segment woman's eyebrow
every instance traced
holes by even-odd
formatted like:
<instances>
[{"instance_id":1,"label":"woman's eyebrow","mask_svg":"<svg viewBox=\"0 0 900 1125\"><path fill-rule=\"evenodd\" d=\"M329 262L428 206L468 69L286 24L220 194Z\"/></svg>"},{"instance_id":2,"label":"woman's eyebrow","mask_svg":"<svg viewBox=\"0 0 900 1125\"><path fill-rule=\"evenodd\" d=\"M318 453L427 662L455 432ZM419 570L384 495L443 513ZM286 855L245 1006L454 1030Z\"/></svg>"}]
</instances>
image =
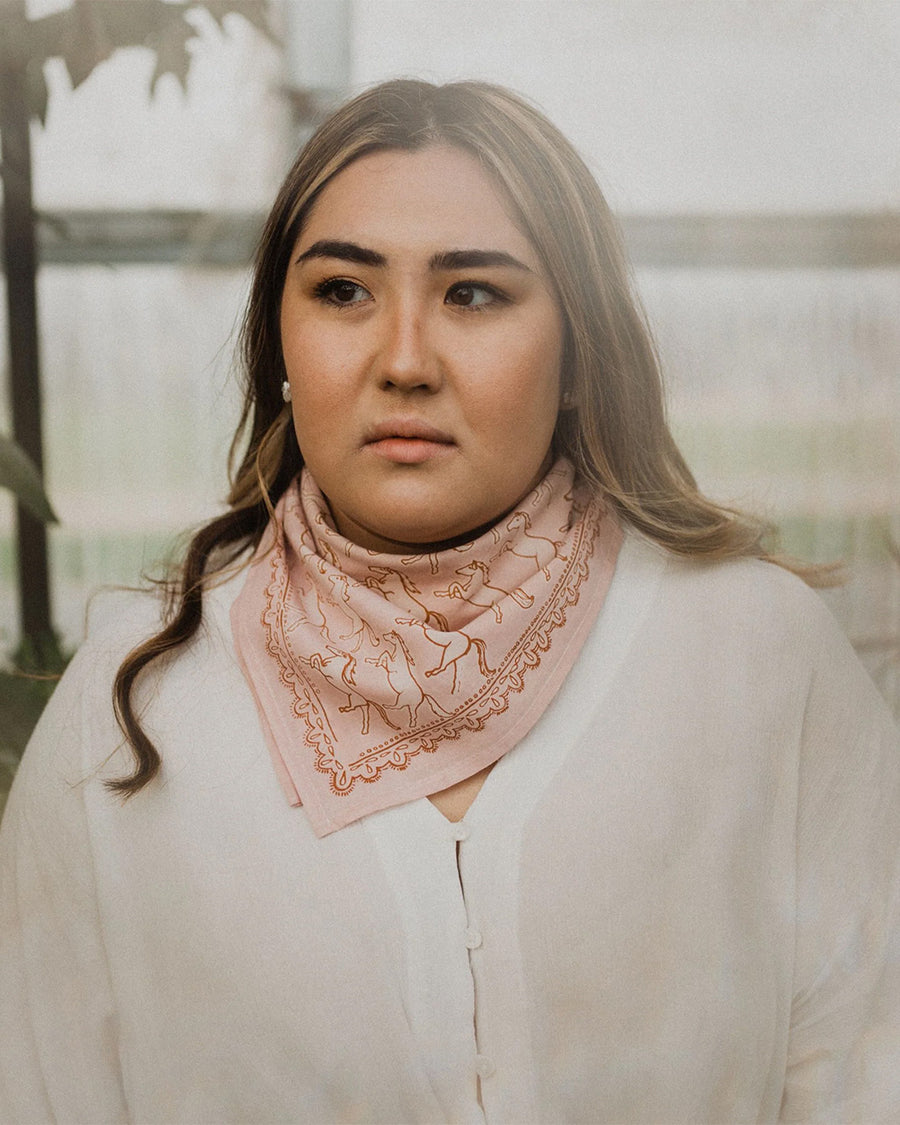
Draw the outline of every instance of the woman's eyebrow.
<instances>
[{"instance_id":1,"label":"woman's eyebrow","mask_svg":"<svg viewBox=\"0 0 900 1125\"><path fill-rule=\"evenodd\" d=\"M429 260L429 269L434 272L491 267L502 267L531 272L530 267L505 251L489 249L457 249L437 252ZM302 263L312 259L331 258L374 267L385 267L388 263L387 257L378 252L349 241L324 239L314 243L296 258L296 263Z\"/></svg>"},{"instance_id":2,"label":"woman's eyebrow","mask_svg":"<svg viewBox=\"0 0 900 1125\"><path fill-rule=\"evenodd\" d=\"M433 255L429 261L429 268L433 271L448 271L484 267L506 267L531 272L530 267L507 252L496 250L465 249L459 250L443 251Z\"/></svg>"},{"instance_id":3,"label":"woman's eyebrow","mask_svg":"<svg viewBox=\"0 0 900 1125\"><path fill-rule=\"evenodd\" d=\"M316 242L297 257L296 263L300 263L317 258L333 258L369 266L382 267L388 263L385 256L373 250L365 248L351 242L325 239Z\"/></svg>"}]
</instances>

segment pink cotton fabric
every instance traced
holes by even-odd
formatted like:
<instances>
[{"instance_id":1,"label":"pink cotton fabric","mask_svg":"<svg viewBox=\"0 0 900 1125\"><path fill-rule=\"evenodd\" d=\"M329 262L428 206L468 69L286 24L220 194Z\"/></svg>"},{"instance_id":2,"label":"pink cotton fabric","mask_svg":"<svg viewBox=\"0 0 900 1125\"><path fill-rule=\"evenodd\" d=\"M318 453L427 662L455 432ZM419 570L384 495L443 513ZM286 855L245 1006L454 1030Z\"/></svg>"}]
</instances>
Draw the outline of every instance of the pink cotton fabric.
<instances>
[{"instance_id":1,"label":"pink cotton fabric","mask_svg":"<svg viewBox=\"0 0 900 1125\"><path fill-rule=\"evenodd\" d=\"M323 836L373 812L440 791L497 761L535 725L574 663L609 589L622 536L607 507L575 484L572 465L563 458L516 507L476 540L435 553L400 556L369 551L337 533L325 498L307 471L283 495L230 614L239 661L252 691L279 779L291 804L302 804L317 835Z\"/></svg>"}]
</instances>

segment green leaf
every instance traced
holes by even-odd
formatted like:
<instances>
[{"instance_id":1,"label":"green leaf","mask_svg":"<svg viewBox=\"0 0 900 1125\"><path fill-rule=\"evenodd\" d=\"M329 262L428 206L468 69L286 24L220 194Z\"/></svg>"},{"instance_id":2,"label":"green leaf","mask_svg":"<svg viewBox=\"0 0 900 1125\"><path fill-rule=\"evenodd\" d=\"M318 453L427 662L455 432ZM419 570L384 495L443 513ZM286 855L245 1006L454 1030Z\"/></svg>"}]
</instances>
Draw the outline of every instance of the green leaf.
<instances>
[{"instance_id":1,"label":"green leaf","mask_svg":"<svg viewBox=\"0 0 900 1125\"><path fill-rule=\"evenodd\" d=\"M0 487L11 489L21 504L37 518L46 523L58 523L57 518L44 491L40 474L32 461L22 449L10 438L0 435Z\"/></svg>"},{"instance_id":2,"label":"green leaf","mask_svg":"<svg viewBox=\"0 0 900 1125\"><path fill-rule=\"evenodd\" d=\"M153 50L157 57L150 84L151 96L163 74L172 74L185 89L191 57L186 45L200 36L188 14L191 9L205 9L219 29L224 29L226 16L238 15L272 41L277 42L265 0L74 0L72 6L29 21L22 19L14 27L11 20L0 38L0 55L29 60L31 86L30 97L32 114L43 121L46 114L46 88L43 82L42 65L50 57L62 57L74 88L84 82L97 66L120 48L144 46Z\"/></svg>"},{"instance_id":3,"label":"green leaf","mask_svg":"<svg viewBox=\"0 0 900 1125\"><path fill-rule=\"evenodd\" d=\"M61 50L74 89L87 79L97 65L111 55L116 45L106 30L102 7L77 0L70 10L70 20Z\"/></svg>"},{"instance_id":4,"label":"green leaf","mask_svg":"<svg viewBox=\"0 0 900 1125\"><path fill-rule=\"evenodd\" d=\"M187 91L187 79L191 58L187 48L188 41L196 36L194 28L188 23L181 19L167 23L153 39L152 44L156 53L156 63L150 84L151 97L155 92L158 82L163 75L169 73L175 76L184 91Z\"/></svg>"}]
</instances>

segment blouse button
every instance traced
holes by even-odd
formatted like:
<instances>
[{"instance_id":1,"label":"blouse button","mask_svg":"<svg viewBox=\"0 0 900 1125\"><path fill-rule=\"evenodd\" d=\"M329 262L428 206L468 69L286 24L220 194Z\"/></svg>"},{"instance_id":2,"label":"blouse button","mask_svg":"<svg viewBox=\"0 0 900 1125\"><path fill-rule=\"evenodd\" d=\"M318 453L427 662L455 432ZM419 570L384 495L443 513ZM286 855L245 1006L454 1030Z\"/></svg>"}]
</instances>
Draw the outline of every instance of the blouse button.
<instances>
[{"instance_id":1,"label":"blouse button","mask_svg":"<svg viewBox=\"0 0 900 1125\"><path fill-rule=\"evenodd\" d=\"M452 825L452 837L455 841L460 842L467 840L470 835L470 831L467 825L461 822L458 822Z\"/></svg>"},{"instance_id":2,"label":"blouse button","mask_svg":"<svg viewBox=\"0 0 900 1125\"><path fill-rule=\"evenodd\" d=\"M482 935L478 929L469 926L465 933L465 941L466 947L470 950L479 948L482 944Z\"/></svg>"},{"instance_id":3,"label":"blouse button","mask_svg":"<svg viewBox=\"0 0 900 1125\"><path fill-rule=\"evenodd\" d=\"M495 1072L495 1065L489 1057L482 1055L477 1055L475 1062L475 1069L480 1078L490 1078Z\"/></svg>"}]
</instances>

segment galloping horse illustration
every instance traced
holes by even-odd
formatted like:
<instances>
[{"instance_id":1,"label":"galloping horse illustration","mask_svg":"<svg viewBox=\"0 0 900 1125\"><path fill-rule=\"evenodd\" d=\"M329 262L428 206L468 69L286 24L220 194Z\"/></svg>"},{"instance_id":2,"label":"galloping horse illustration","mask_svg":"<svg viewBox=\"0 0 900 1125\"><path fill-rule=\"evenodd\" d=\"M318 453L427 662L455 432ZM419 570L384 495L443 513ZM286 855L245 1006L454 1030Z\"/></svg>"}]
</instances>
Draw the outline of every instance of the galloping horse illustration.
<instances>
[{"instance_id":1,"label":"galloping horse illustration","mask_svg":"<svg viewBox=\"0 0 900 1125\"><path fill-rule=\"evenodd\" d=\"M474 649L477 657L479 669L484 676L492 675L496 671L488 666L484 641L476 637L472 637L461 631L450 633L440 633L430 628L424 623L415 619L397 619L397 623L419 628L429 642L442 650L439 665L425 671L424 676L431 677L439 674L450 668L453 676L451 688L451 692L455 692L457 685L457 662Z\"/></svg>"},{"instance_id":2,"label":"galloping horse illustration","mask_svg":"<svg viewBox=\"0 0 900 1125\"><path fill-rule=\"evenodd\" d=\"M314 582L306 583L302 570L293 578L293 584L288 586L285 596L285 621L284 630L286 635L305 625L310 625L318 632L322 632L328 640L332 639L328 633L326 616Z\"/></svg>"},{"instance_id":3,"label":"galloping horse illustration","mask_svg":"<svg viewBox=\"0 0 900 1125\"><path fill-rule=\"evenodd\" d=\"M287 611L285 615L285 634L289 634L307 624L322 634L326 641L335 643L355 635L353 628L356 618L344 606L328 595L314 578L307 586L302 568L298 568L293 580L299 596L295 596L289 586L285 600ZM333 572L321 558L313 561L315 568L325 579L332 579ZM335 611L348 623L352 631L345 635L335 636L334 631L341 626L340 621L334 622Z\"/></svg>"},{"instance_id":4,"label":"galloping horse illustration","mask_svg":"<svg viewBox=\"0 0 900 1125\"><path fill-rule=\"evenodd\" d=\"M546 477L535 487L533 496L531 500L531 506L536 508L540 506L541 502L552 494L552 486L548 478Z\"/></svg>"},{"instance_id":5,"label":"galloping horse illustration","mask_svg":"<svg viewBox=\"0 0 900 1125\"><path fill-rule=\"evenodd\" d=\"M423 703L427 703L435 714L445 716L450 715L431 695L427 694L412 672L415 661L401 636L396 631L389 631L384 636L383 640L391 646L390 659L385 652L377 658L367 658L369 663L382 668L385 672L389 685L396 695L396 702L392 706L398 709L407 708L409 713L409 726L413 726L418 720L418 712Z\"/></svg>"},{"instance_id":6,"label":"galloping horse illustration","mask_svg":"<svg viewBox=\"0 0 900 1125\"><path fill-rule=\"evenodd\" d=\"M299 546L315 555L316 549L315 539L309 526L304 522L301 526L299 538Z\"/></svg>"},{"instance_id":7,"label":"galloping horse illustration","mask_svg":"<svg viewBox=\"0 0 900 1125\"><path fill-rule=\"evenodd\" d=\"M430 569L432 575L437 574L439 570L439 556L433 552L426 554L420 554L404 557L400 560L404 566L410 566L419 562L424 558L428 558Z\"/></svg>"},{"instance_id":8,"label":"galloping horse illustration","mask_svg":"<svg viewBox=\"0 0 900 1125\"><path fill-rule=\"evenodd\" d=\"M443 615L429 609L421 600L421 591L409 577L401 572L388 567L376 566L369 566L370 577L364 579L364 585L371 589L376 590L384 596L389 596L387 587L391 579L396 579L400 586L400 590L392 592L404 595L411 604L419 609L424 616L424 621L445 632L449 628L447 620Z\"/></svg>"},{"instance_id":9,"label":"galloping horse illustration","mask_svg":"<svg viewBox=\"0 0 900 1125\"><path fill-rule=\"evenodd\" d=\"M490 576L490 570L487 564L479 560L472 560L462 567L458 568L456 573L469 578L464 587L467 591L476 574L481 576L481 584L483 588L493 590L504 596L510 596L521 608L530 608L534 602L534 597L519 588L508 590L492 584L488 580Z\"/></svg>"},{"instance_id":10,"label":"galloping horse illustration","mask_svg":"<svg viewBox=\"0 0 900 1125\"><path fill-rule=\"evenodd\" d=\"M436 597L451 598L465 602L473 607L489 609L493 612L495 619L498 624L502 623L502 610L497 602L477 602L474 597L468 595L471 582L471 577L468 582L454 582L449 585L446 590L436 590L434 593Z\"/></svg>"},{"instance_id":11,"label":"galloping horse illustration","mask_svg":"<svg viewBox=\"0 0 900 1125\"><path fill-rule=\"evenodd\" d=\"M373 646L378 647L379 638L370 625L359 616L353 609L350 603L349 577L341 572L331 572L328 576L328 580L332 584L334 603L346 618L349 623L349 631L339 635L338 639L344 642L356 637L356 642L351 648L351 652L356 652L362 644L364 633L368 633L369 640Z\"/></svg>"},{"instance_id":12,"label":"galloping horse illustration","mask_svg":"<svg viewBox=\"0 0 900 1125\"><path fill-rule=\"evenodd\" d=\"M528 541L527 549L521 551L516 549L508 540L501 549L497 557L508 551L524 558L533 558L541 569L545 577L549 580L550 576L548 565L555 557L566 558L558 553L563 542L556 542L542 536L530 534L531 522L526 512L518 511L511 516L506 525L509 531L514 532L521 529L523 539Z\"/></svg>"},{"instance_id":13,"label":"galloping horse illustration","mask_svg":"<svg viewBox=\"0 0 900 1125\"><path fill-rule=\"evenodd\" d=\"M328 542L321 538L316 545L318 553L324 561L334 567L339 567L340 563L335 552ZM326 517L321 513L317 513L314 517L314 521L322 527L327 528L327 524Z\"/></svg>"},{"instance_id":14,"label":"galloping horse illustration","mask_svg":"<svg viewBox=\"0 0 900 1125\"><path fill-rule=\"evenodd\" d=\"M347 696L347 705L339 707L339 712L346 713L358 710L362 712L362 725L361 734L365 735L369 733L370 721L370 708L374 707L386 724L396 730L397 726L391 721L382 705L365 697L357 690L355 677L356 661L352 655L327 646L330 656L315 652L306 662L325 679Z\"/></svg>"}]
</instances>

